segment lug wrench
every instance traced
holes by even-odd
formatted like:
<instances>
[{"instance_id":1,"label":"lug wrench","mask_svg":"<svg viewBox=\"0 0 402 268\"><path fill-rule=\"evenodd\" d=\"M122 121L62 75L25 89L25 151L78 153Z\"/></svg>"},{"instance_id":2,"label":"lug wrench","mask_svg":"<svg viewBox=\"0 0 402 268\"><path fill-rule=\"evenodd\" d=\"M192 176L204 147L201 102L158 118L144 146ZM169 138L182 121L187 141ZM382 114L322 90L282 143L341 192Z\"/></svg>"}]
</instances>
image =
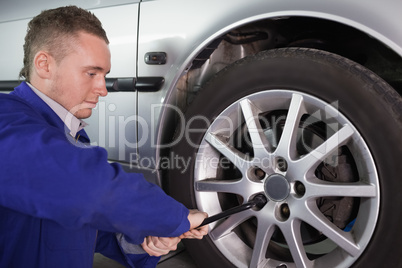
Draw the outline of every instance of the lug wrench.
<instances>
[{"instance_id":1,"label":"lug wrench","mask_svg":"<svg viewBox=\"0 0 402 268\"><path fill-rule=\"evenodd\" d=\"M198 228L216 221L225 218L229 216L240 212L251 208L256 207L260 209L265 206L265 205L268 201L266 197L262 194L257 194L253 199L248 202L236 207L231 208L227 210L212 216L205 218L203 222L196 228Z\"/></svg>"}]
</instances>

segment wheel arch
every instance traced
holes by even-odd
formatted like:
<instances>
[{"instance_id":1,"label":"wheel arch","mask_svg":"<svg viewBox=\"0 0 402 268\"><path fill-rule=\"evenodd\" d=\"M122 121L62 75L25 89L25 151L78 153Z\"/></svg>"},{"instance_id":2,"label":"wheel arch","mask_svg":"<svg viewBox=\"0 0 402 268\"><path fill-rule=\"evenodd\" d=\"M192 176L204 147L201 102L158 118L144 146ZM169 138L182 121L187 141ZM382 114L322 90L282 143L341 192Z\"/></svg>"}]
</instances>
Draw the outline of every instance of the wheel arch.
<instances>
[{"instance_id":1,"label":"wheel arch","mask_svg":"<svg viewBox=\"0 0 402 268\"><path fill-rule=\"evenodd\" d=\"M178 69L182 75L177 77L169 86L164 103L176 106L184 112L204 83L223 68L244 57L265 50L292 46L316 48L338 54L361 64L381 77L392 86L402 96L402 47L378 31L353 20L342 17L319 12L274 12L236 22L212 34L200 44L192 52ZM162 108L159 123L156 144L162 144L171 143L175 134L171 127L177 124L177 111ZM270 40L263 39L245 44L230 44L225 39L231 33L246 33L251 29L267 33ZM169 153L169 148L158 149L156 153L158 158L165 156ZM163 186L168 180L161 180ZM210 64L214 61L220 64Z\"/></svg>"}]
</instances>

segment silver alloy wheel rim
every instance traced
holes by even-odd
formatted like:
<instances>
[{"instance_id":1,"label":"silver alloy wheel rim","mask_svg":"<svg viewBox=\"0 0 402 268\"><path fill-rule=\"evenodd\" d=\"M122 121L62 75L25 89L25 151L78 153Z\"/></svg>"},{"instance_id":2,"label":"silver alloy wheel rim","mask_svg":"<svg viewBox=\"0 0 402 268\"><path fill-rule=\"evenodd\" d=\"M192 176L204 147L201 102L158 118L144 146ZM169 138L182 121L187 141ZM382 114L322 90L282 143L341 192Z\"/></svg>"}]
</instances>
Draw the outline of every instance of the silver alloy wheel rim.
<instances>
[{"instance_id":1,"label":"silver alloy wheel rim","mask_svg":"<svg viewBox=\"0 0 402 268\"><path fill-rule=\"evenodd\" d=\"M364 140L349 120L332 105L308 94L285 90L270 90L253 94L239 100L231 105L212 121L199 147L195 161L195 195L198 208L213 215L222 211L218 193L232 193L242 197L245 203L258 193L263 193L268 196L265 186L268 176L275 174L279 183L285 185L280 176L285 177L289 184L289 193L283 185L281 200L271 200L260 210L248 210L231 216L225 220L210 225L210 237L221 253L237 267L348 267L355 262L364 251L372 236L378 218L380 197L379 183L374 161ZM318 165L329 158L341 146L347 146L355 159L359 177L357 182L347 183L321 181L315 177L314 172ZM328 196L347 196L360 198L359 209L351 231L343 231L324 217L317 207L315 199ZM304 114L312 115L318 119L329 118L337 123L326 126L335 128L334 133L316 148L312 149L308 154L299 157L295 155L295 151L298 126ZM272 148L262 130L258 115L265 111L287 110L287 116L281 137L276 147ZM311 249L303 244L300 232L300 225L303 221L323 233L327 238L322 244L318 243L314 246L318 248L326 244L333 248L320 257L312 260L306 255ZM251 159L228 144L228 139L242 120L247 127L255 156ZM266 257L267 246L271 240L275 228L279 228L283 234L294 262L279 260L274 257ZM232 229L251 217L257 219L256 238L253 248L249 247ZM235 180L215 180L219 164L218 160L222 154L241 172L242 178ZM284 219L279 216L278 212L283 204L287 205L291 211L289 217ZM262 169L266 175L263 180L256 180L250 172L257 168ZM305 188L303 196L298 195L294 189L297 182L301 182ZM287 164L286 170L282 172L278 166L278 159L284 159Z\"/></svg>"}]
</instances>

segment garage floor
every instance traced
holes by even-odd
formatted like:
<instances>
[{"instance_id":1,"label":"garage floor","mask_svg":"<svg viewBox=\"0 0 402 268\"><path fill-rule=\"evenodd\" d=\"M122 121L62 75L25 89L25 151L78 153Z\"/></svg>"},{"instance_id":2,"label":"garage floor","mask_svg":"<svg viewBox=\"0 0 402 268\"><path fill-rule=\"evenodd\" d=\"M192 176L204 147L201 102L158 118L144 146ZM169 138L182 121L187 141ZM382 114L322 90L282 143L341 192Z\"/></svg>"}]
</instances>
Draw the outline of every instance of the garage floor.
<instances>
[{"instance_id":1,"label":"garage floor","mask_svg":"<svg viewBox=\"0 0 402 268\"><path fill-rule=\"evenodd\" d=\"M167 255L162 257L161 260L157 266L157 268L197 268L194 262L186 251L183 245L179 243L178 251L172 252ZM95 254L93 268L126 268L115 261L105 257L100 254Z\"/></svg>"}]
</instances>

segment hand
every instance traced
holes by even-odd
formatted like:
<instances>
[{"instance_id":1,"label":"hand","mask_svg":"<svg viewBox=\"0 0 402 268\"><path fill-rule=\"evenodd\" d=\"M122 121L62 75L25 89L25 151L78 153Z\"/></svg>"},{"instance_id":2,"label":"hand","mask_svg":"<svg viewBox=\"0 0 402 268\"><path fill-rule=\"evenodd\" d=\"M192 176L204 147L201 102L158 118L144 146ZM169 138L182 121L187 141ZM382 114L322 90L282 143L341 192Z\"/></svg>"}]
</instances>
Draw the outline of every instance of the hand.
<instances>
[{"instance_id":1,"label":"hand","mask_svg":"<svg viewBox=\"0 0 402 268\"><path fill-rule=\"evenodd\" d=\"M144 241L141 245L146 252L151 256L154 256L159 257L177 249L177 244L182 240L178 237L172 237L174 238L166 237L159 237L149 236L144 239Z\"/></svg>"},{"instance_id":2,"label":"hand","mask_svg":"<svg viewBox=\"0 0 402 268\"><path fill-rule=\"evenodd\" d=\"M192 209L194 210L190 210L190 212L188 216L188 219L190 223L190 230L179 237L181 239L202 239L203 237L204 236L208 234L208 226L203 226L199 228L197 228L203 221L208 215L207 213L198 211L199 210Z\"/></svg>"}]
</instances>

